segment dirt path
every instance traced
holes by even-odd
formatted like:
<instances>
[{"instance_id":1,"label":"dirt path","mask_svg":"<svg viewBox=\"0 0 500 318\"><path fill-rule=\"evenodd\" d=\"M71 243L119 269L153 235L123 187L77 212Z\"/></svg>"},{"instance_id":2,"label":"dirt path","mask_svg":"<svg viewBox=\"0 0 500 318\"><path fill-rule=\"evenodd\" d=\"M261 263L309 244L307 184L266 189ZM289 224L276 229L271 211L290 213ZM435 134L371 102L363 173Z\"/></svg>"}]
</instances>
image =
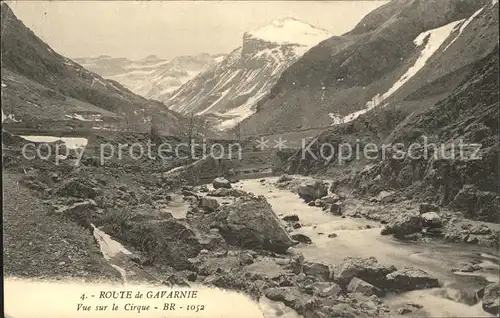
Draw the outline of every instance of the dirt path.
<instances>
[{"instance_id":1,"label":"dirt path","mask_svg":"<svg viewBox=\"0 0 500 318\"><path fill-rule=\"evenodd\" d=\"M74 277L88 281L95 280L103 280L120 281L120 275L116 270L109 266L102 256L91 233L83 228L71 222L62 220L55 216L47 215L50 209L49 205L44 204L42 199L29 189L23 187L18 183L19 175L4 172L3 215L4 268L6 276L18 276L36 278L53 278Z\"/></svg>"}]
</instances>

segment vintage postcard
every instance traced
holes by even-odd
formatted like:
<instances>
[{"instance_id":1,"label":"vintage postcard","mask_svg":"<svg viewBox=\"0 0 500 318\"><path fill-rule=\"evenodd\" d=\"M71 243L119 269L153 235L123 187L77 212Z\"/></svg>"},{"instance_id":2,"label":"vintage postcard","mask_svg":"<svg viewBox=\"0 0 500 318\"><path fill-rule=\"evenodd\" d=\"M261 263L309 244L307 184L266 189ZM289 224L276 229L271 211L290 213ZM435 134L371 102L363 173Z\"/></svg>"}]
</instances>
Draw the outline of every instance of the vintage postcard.
<instances>
[{"instance_id":1,"label":"vintage postcard","mask_svg":"<svg viewBox=\"0 0 500 318\"><path fill-rule=\"evenodd\" d=\"M499 216L499 0L267 1L17 1L1 1L1 57L3 268L4 318L73 318L116 317L173 318L498 317L500 309L499 256L500 221Z\"/></svg>"}]
</instances>

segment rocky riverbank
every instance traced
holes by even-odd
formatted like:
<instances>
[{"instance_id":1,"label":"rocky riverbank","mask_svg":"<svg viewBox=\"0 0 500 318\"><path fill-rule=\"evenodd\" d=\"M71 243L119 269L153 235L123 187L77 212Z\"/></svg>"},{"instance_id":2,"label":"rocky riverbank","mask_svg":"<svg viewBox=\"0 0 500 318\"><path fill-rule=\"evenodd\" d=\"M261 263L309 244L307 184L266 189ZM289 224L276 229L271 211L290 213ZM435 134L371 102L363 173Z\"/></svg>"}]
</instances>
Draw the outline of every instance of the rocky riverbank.
<instances>
[{"instance_id":1,"label":"rocky riverbank","mask_svg":"<svg viewBox=\"0 0 500 318\"><path fill-rule=\"evenodd\" d=\"M9 194L7 226L7 257L6 275L18 275L39 278L97 277L109 280L122 280L184 286L200 284L244 292L256 301L269 304L283 303L293 313L308 317L361 317L395 316L411 313L429 317L424 305L407 302L395 305L384 302L385 296L441 286L442 282L432 273L421 269L379 260L371 255L355 256L348 254L330 261L314 260L308 247L315 245L318 238L306 231L321 231L306 219L322 218L328 222L331 214L341 220L367 220L364 229L376 227L376 223L386 223L387 227L380 231L407 240L435 240L426 233L437 228L447 240L450 224L465 224L465 219L451 220L446 212L429 205L420 205L408 200L398 201L395 194L383 193L367 202L354 198L348 193L332 193L330 185L323 181L293 176L283 176L277 179L249 180L257 190L255 183L261 187L258 194L251 193L244 182L232 182L219 177L209 186L189 186L180 178L169 178L168 174L156 173L152 166L141 166L136 169L124 169L118 162L105 166L95 165L88 159L76 167L68 157L60 166L46 161L26 162L10 155L8 170L11 190L23 195ZM30 246L23 232L34 232L42 225L58 227L48 240L38 237L39 259L49 258L42 245L54 242L67 242L69 250L79 241L89 243L82 247L83 254L93 251L88 260L70 255L58 257L58 266L16 262L14 249L16 245ZM271 204L265 194L283 190L296 192L294 200L304 199L296 214L281 214L275 203ZM468 233L467 243L489 245L499 230L490 224L459 227ZM128 252L96 257L98 244L103 235L108 235L125 246ZM490 285L474 297L484 297L483 307L490 313L495 310L497 287ZM20 205L23 198L39 204L37 209ZM270 317L278 317L281 310L276 304L276 309L265 310ZM335 241L337 232L316 234ZM476 271L473 263L458 270ZM94 264L86 270L78 270L83 263ZM24 209L36 214L36 218L23 214ZM61 233L64 228L76 229ZM25 220L20 224L14 217ZM471 235L480 236L476 241Z\"/></svg>"}]
</instances>

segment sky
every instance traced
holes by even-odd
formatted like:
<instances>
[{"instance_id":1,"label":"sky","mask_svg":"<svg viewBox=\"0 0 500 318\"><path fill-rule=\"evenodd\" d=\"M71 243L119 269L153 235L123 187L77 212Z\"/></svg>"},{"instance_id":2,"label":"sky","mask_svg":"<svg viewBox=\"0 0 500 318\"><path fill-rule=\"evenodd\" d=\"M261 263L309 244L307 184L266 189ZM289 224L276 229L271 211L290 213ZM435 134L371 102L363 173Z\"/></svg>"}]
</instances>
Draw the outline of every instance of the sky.
<instances>
[{"instance_id":1,"label":"sky","mask_svg":"<svg viewBox=\"0 0 500 318\"><path fill-rule=\"evenodd\" d=\"M138 60L152 54L165 58L184 55L228 53L241 45L243 33L261 27L279 18L292 17L329 31L334 35L340 35L352 29L366 14L387 2L385 1L68 1L22 1L7 1L18 18L38 36L59 53L71 58L107 55Z\"/></svg>"}]
</instances>

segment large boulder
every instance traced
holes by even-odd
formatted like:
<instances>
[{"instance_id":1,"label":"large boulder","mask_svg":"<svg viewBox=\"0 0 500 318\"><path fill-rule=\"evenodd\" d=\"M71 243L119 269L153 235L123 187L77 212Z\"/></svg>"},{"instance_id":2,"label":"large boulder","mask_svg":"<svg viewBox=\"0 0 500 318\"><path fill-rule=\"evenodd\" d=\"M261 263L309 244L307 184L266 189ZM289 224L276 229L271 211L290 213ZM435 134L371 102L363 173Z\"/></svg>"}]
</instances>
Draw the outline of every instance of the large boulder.
<instances>
[{"instance_id":1,"label":"large boulder","mask_svg":"<svg viewBox=\"0 0 500 318\"><path fill-rule=\"evenodd\" d=\"M492 283L485 287L484 292L482 307L484 311L485 311L492 314L497 315L500 313L500 283Z\"/></svg>"},{"instance_id":2,"label":"large boulder","mask_svg":"<svg viewBox=\"0 0 500 318\"><path fill-rule=\"evenodd\" d=\"M384 229L382 234L394 234L395 237L402 238L407 235L415 233L420 232L422 228L421 219L420 215L413 213L409 212L409 213L404 212L399 215L387 225Z\"/></svg>"},{"instance_id":3,"label":"large boulder","mask_svg":"<svg viewBox=\"0 0 500 318\"><path fill-rule=\"evenodd\" d=\"M233 204L222 207L213 220L211 227L218 228L221 234L229 244L246 248L255 249L264 249L282 253L295 243L282 225L279 219L275 214L270 205L263 196L256 197L252 196L245 196L237 199Z\"/></svg>"},{"instance_id":4,"label":"large boulder","mask_svg":"<svg viewBox=\"0 0 500 318\"><path fill-rule=\"evenodd\" d=\"M376 286L385 285L386 275L397 270L394 266L388 266L381 264L373 257L367 258L349 257L344 260L344 262L336 267L334 271L334 280L342 286L345 287L349 284L354 277L356 277Z\"/></svg>"},{"instance_id":5,"label":"large boulder","mask_svg":"<svg viewBox=\"0 0 500 318\"><path fill-rule=\"evenodd\" d=\"M420 269L414 268L404 268L390 273L386 276L387 282L387 288L392 290L405 291L409 291L421 289L432 288L439 287L438 279L434 277L426 272Z\"/></svg>"},{"instance_id":6,"label":"large boulder","mask_svg":"<svg viewBox=\"0 0 500 318\"><path fill-rule=\"evenodd\" d=\"M322 182L318 181L309 181L311 182L304 183L298 186L298 195L307 202L310 202L323 197L327 195L328 193L328 189L326 184Z\"/></svg>"},{"instance_id":7,"label":"large boulder","mask_svg":"<svg viewBox=\"0 0 500 318\"><path fill-rule=\"evenodd\" d=\"M221 177L214 179L213 184L214 189L224 188L229 189L231 188L231 184L230 181L222 177Z\"/></svg>"}]
</instances>

